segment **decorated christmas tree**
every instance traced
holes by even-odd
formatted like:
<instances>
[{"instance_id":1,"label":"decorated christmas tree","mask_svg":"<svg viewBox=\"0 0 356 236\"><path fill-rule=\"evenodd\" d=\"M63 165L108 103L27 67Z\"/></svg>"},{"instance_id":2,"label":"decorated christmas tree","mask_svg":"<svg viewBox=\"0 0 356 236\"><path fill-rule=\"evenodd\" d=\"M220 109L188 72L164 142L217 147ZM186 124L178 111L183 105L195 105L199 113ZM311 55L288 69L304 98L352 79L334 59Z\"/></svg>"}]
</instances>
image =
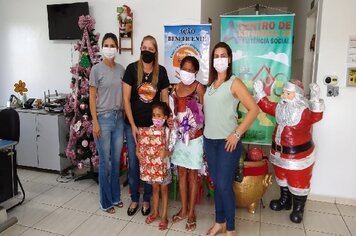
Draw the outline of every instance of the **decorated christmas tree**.
<instances>
[{"instance_id":1,"label":"decorated christmas tree","mask_svg":"<svg viewBox=\"0 0 356 236\"><path fill-rule=\"evenodd\" d=\"M83 33L82 40L78 41L74 47L79 53L79 62L71 68L72 78L70 86L72 90L71 94L67 96L67 101L64 108L64 112L66 120L70 127L69 138L68 144L66 150L66 156L74 164L81 168L83 165L83 161L89 158L91 162L94 166L98 164L98 158L92 132L92 119L89 107L89 77L92 66L99 62L100 58L98 54L100 47L98 44L99 34L94 34L95 21L91 16L87 15L88 16L80 16L78 24Z\"/></svg>"}]
</instances>

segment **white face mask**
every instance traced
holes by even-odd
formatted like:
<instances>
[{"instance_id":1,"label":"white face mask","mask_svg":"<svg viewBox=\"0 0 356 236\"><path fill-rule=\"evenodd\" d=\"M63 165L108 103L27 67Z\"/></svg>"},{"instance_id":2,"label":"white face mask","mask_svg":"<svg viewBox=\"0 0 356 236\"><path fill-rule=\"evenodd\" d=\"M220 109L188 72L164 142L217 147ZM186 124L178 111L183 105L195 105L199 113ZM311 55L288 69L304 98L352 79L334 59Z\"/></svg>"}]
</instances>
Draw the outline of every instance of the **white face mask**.
<instances>
[{"instance_id":1,"label":"white face mask","mask_svg":"<svg viewBox=\"0 0 356 236\"><path fill-rule=\"evenodd\" d=\"M228 67L228 58L214 58L213 65L217 72L220 73L226 71Z\"/></svg>"},{"instance_id":2,"label":"white face mask","mask_svg":"<svg viewBox=\"0 0 356 236\"><path fill-rule=\"evenodd\" d=\"M115 56L117 52L117 49L116 48L104 47L102 49L103 56L108 59L113 59Z\"/></svg>"},{"instance_id":3,"label":"white face mask","mask_svg":"<svg viewBox=\"0 0 356 236\"><path fill-rule=\"evenodd\" d=\"M180 70L180 78L183 84L187 85L191 85L195 80L195 73L188 72L184 70Z\"/></svg>"}]
</instances>

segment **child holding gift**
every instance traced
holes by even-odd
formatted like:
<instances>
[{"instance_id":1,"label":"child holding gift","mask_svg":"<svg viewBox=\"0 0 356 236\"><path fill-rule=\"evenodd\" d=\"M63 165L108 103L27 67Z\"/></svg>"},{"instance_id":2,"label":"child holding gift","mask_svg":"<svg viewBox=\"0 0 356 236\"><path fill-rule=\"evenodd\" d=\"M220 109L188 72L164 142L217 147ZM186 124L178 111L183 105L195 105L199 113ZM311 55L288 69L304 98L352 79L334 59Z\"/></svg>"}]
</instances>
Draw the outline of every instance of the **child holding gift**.
<instances>
[{"instance_id":1,"label":"child holding gift","mask_svg":"<svg viewBox=\"0 0 356 236\"><path fill-rule=\"evenodd\" d=\"M170 140L170 131L166 125L166 121L170 114L170 108L165 102L159 102L152 105L152 118L153 126L139 128L139 133L136 154L140 163L140 179L153 185L153 213L146 218L145 222L149 224L155 221L159 215L159 192L161 192L162 200L162 210L161 221L159 224L159 230L166 230L168 226L167 212L168 204L168 185L171 181L170 161L170 157L172 150L172 140Z\"/></svg>"}]
</instances>

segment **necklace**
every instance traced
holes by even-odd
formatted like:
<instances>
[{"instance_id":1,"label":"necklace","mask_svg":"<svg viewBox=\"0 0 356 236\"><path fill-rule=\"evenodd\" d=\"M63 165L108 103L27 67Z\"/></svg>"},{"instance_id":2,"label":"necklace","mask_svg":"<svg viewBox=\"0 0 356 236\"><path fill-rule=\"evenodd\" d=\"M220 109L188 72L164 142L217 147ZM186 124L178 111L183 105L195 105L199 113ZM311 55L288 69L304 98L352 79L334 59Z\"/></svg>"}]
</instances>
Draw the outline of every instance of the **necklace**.
<instances>
[{"instance_id":1,"label":"necklace","mask_svg":"<svg viewBox=\"0 0 356 236\"><path fill-rule=\"evenodd\" d=\"M149 73L145 73L144 71L145 80L148 80L149 76L150 76L151 72Z\"/></svg>"},{"instance_id":2,"label":"necklace","mask_svg":"<svg viewBox=\"0 0 356 236\"><path fill-rule=\"evenodd\" d=\"M210 96L214 94L222 84L221 84L217 87L215 89L215 82L213 82L209 88L208 95L210 95Z\"/></svg>"}]
</instances>

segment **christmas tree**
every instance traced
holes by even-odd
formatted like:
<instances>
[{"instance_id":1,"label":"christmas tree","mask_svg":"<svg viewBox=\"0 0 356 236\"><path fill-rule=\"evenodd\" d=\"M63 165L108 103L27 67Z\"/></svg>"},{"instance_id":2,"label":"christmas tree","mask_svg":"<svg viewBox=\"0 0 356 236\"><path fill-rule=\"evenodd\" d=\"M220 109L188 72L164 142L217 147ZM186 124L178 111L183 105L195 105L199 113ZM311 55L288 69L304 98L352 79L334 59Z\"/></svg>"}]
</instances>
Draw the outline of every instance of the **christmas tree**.
<instances>
[{"instance_id":1,"label":"christmas tree","mask_svg":"<svg viewBox=\"0 0 356 236\"><path fill-rule=\"evenodd\" d=\"M98 44L99 37L99 33L94 34L95 21L91 16L87 15L88 16L80 16L78 24L83 33L82 40L78 41L74 47L75 51L79 51L79 62L71 68L72 78L70 86L72 90L71 94L68 95L64 110L66 121L70 125L69 139L66 151L66 155L69 160L80 168L83 166L83 161L89 158L91 162L94 166L98 164L98 157L92 133L92 119L89 107L89 77L92 66L99 62L100 58L98 54L100 47Z\"/></svg>"}]
</instances>

